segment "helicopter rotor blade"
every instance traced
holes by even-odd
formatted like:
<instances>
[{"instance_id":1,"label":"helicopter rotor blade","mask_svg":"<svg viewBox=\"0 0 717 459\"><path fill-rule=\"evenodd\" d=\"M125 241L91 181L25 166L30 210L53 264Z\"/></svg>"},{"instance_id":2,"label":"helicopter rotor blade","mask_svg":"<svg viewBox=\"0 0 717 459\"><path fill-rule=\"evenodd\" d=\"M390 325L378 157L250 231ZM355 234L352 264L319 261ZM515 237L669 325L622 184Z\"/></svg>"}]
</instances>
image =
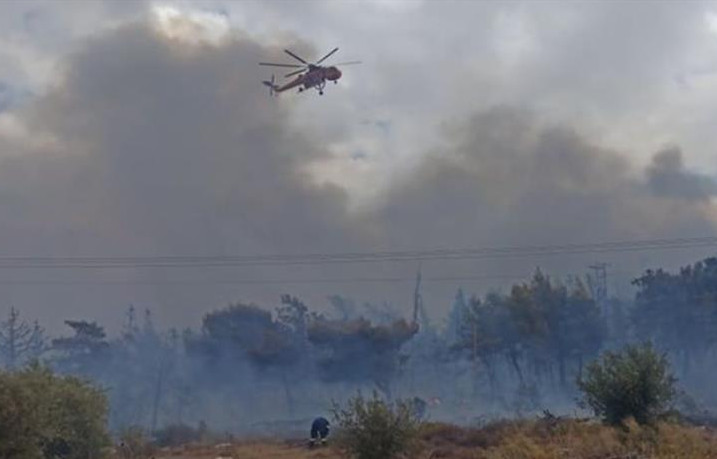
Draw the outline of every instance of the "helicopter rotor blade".
<instances>
[{"instance_id":1,"label":"helicopter rotor blade","mask_svg":"<svg viewBox=\"0 0 717 459\"><path fill-rule=\"evenodd\" d=\"M333 64L334 66L338 66L353 65L360 64L363 62L361 61L346 61L348 62L344 62Z\"/></svg>"},{"instance_id":2,"label":"helicopter rotor blade","mask_svg":"<svg viewBox=\"0 0 717 459\"><path fill-rule=\"evenodd\" d=\"M339 50L338 46L331 51L319 60L317 61L315 65L321 64L321 63L337 51Z\"/></svg>"},{"instance_id":3,"label":"helicopter rotor blade","mask_svg":"<svg viewBox=\"0 0 717 459\"><path fill-rule=\"evenodd\" d=\"M289 55L306 65L309 65L309 63L303 59L287 49L283 50Z\"/></svg>"},{"instance_id":4,"label":"helicopter rotor blade","mask_svg":"<svg viewBox=\"0 0 717 459\"><path fill-rule=\"evenodd\" d=\"M284 67L293 68L299 68L304 67L304 66L296 64L284 64L272 63L260 62L259 65L266 66Z\"/></svg>"},{"instance_id":5,"label":"helicopter rotor blade","mask_svg":"<svg viewBox=\"0 0 717 459\"><path fill-rule=\"evenodd\" d=\"M304 69L297 70L284 75L285 78L288 78L292 76L300 74L306 71L307 69L304 68Z\"/></svg>"}]
</instances>

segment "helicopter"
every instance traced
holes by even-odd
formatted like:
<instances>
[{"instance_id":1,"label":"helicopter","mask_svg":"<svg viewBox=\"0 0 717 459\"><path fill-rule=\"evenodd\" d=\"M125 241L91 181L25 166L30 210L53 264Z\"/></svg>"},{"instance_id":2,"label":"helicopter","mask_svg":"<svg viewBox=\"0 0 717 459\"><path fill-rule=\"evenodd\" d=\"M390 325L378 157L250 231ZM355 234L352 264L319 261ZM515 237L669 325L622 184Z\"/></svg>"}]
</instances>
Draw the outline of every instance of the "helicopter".
<instances>
[{"instance_id":1,"label":"helicopter","mask_svg":"<svg viewBox=\"0 0 717 459\"><path fill-rule=\"evenodd\" d=\"M287 49L283 51L301 63L301 65L297 64L280 64L276 63L260 62L259 65L268 66L292 68L298 69L283 76L287 78L294 76L298 77L281 86L275 83L275 77L273 74L270 80L261 82L269 88L270 96L299 86L298 92L302 92L311 88L316 89L321 96L328 81L332 81L337 84L343 73L336 67L339 65L352 65L362 63L359 61L352 61L339 63L332 66L325 66L319 65L339 50L338 46L320 59L314 63L310 63L296 54Z\"/></svg>"}]
</instances>

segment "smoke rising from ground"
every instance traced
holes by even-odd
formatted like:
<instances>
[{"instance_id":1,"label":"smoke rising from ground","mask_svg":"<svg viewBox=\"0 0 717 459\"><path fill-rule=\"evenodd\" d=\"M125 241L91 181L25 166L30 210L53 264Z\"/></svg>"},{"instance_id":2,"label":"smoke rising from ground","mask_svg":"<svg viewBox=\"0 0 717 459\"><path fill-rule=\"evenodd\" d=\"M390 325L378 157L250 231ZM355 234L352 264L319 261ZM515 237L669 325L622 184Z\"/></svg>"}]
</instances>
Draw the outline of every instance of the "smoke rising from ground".
<instances>
[{"instance_id":1,"label":"smoke rising from ground","mask_svg":"<svg viewBox=\"0 0 717 459\"><path fill-rule=\"evenodd\" d=\"M294 96L270 100L259 83L267 74L256 62L281 59L281 50L262 45L241 32L212 43L171 38L146 23L134 23L93 38L63 62L62 77L44 96L0 117L0 253L27 256L167 255L338 252L445 247L468 247L571 243L714 234L714 208L706 198L713 192L711 179L688 171L675 153L659 153L644 175L619 152L599 148L579 134L579 126L543 126L540 116L515 107L481 111L468 119L448 122L425 158L363 211L349 211L349 193L340 186L341 176L318 184L308 167L331 159L320 137L311 131L299 131L294 121L322 108L319 104L297 107ZM118 318L130 302L158 308L163 321L196 320L196 313L240 299L276 299L287 290L312 301L333 293L406 303L410 286L388 283L376 287L356 284L219 288L207 284L181 290L159 285L128 285L8 286L7 301L51 322L78 315ZM11 279L164 281L170 279L295 278L390 276L415 272L415 264L377 267L370 265L211 271L130 270L106 272L68 271L28 271L2 273ZM425 266L428 272L459 276L468 270L528 272L542 260L500 262L440 263ZM426 285L427 308L444 312L458 285ZM568 261L553 258L545 263L558 271L583 270L586 259Z\"/></svg>"}]
</instances>

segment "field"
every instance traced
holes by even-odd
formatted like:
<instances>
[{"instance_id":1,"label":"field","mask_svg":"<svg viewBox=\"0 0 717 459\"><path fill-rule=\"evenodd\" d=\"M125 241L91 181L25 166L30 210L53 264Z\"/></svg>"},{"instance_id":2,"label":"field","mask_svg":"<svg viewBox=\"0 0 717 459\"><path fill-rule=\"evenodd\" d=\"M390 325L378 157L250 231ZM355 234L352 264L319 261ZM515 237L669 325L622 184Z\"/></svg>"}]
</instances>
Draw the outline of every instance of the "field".
<instances>
[{"instance_id":1,"label":"field","mask_svg":"<svg viewBox=\"0 0 717 459\"><path fill-rule=\"evenodd\" d=\"M623 428L618 429L604 426L594 421L569 420L556 420L503 421L489 424L480 428L465 428L444 424L428 424L423 427L415 450L406 457L421 459L437 458L536 459L549 458L616 459L668 458L672 459L703 458L717 458L717 432L712 428L663 423L655 427L642 427L630 422ZM186 447L160 451L155 457L165 459L216 459L220 458L247 459L292 458L299 459L344 457L337 448L330 446L308 450L303 440L290 441L250 440L237 443Z\"/></svg>"}]
</instances>

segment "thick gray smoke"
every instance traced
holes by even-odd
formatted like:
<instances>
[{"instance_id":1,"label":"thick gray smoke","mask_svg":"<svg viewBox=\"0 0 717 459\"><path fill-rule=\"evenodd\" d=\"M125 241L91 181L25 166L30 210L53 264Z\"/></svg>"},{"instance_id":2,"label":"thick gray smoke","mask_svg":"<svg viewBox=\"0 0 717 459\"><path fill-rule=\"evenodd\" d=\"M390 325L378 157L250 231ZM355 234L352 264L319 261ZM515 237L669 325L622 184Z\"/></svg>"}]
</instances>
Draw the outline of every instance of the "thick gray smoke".
<instances>
[{"instance_id":1,"label":"thick gray smoke","mask_svg":"<svg viewBox=\"0 0 717 459\"><path fill-rule=\"evenodd\" d=\"M394 187L387 196L377 218L383 226L391 244L399 246L473 246L490 247L577 243L589 241L614 241L714 234L714 208L703 200L689 201L670 199L678 187L691 180L704 185L710 181L680 167L667 173L650 166L647 183L637 169L621 153L597 147L568 127L542 127L534 115L516 109L499 108L479 114L446 130L444 145L436 149L405 182ZM591 255L575 260L557 259L490 262L496 271L500 265L515 267L545 263L559 272L566 269L583 270ZM624 257L614 259L619 266L642 269L646 258ZM650 261L675 261L686 254L665 257L663 252ZM670 185L670 197L657 191L655 176L664 191ZM656 155L655 164L662 164L664 153Z\"/></svg>"},{"instance_id":2,"label":"thick gray smoke","mask_svg":"<svg viewBox=\"0 0 717 459\"><path fill-rule=\"evenodd\" d=\"M225 254L270 252L337 251L350 247L357 234L346 217L346 192L335 186L313 184L303 173L302 166L325 155L319 142L313 142L290 126L287 111L291 108L267 97L259 82L267 75L256 63L274 57L278 52L241 36L216 45L190 45L172 40L143 25L133 25L94 40L66 61L62 82L19 114L26 135L21 140L6 134L0 141L2 156L0 172L1 253L8 255L55 256ZM89 304L100 302L118 307L117 314L134 300L155 307L157 302L173 303L186 294L186 290L167 296L158 288L145 288L141 295L127 294L133 287L100 291L82 284L66 288L93 292L55 296L65 311L50 312L53 319L88 311ZM40 272L9 273L25 279L59 279L162 280L170 274L159 272L76 272ZM38 306L50 299L49 293L41 286L18 296ZM225 304L232 298L212 296L193 296L194 304ZM175 272L173 279L198 279L197 273ZM205 294L212 289L197 288Z\"/></svg>"},{"instance_id":3,"label":"thick gray smoke","mask_svg":"<svg viewBox=\"0 0 717 459\"><path fill-rule=\"evenodd\" d=\"M577 243L586 241L664 237L680 234L708 234L713 232L713 224L705 206L663 199L665 195L694 193L688 182L708 196L710 179L684 170L679 157L674 158L672 153L659 152L648 172L648 187L625 158L617 152L596 147L567 127L542 128L531 115L521 111L502 108L477 115L446 132L447 142L425 161L408 180L391 190L381 217L392 240L410 245L422 245L444 239L455 245L508 245L538 243ZM414 228L409 234L404 231L407 227Z\"/></svg>"},{"instance_id":4,"label":"thick gray smoke","mask_svg":"<svg viewBox=\"0 0 717 459\"><path fill-rule=\"evenodd\" d=\"M656 154L647 170L648 183L652 191L658 196L671 197L687 200L706 201L717 194L717 182L713 177L685 170L682 152L679 148L673 147L662 150Z\"/></svg>"},{"instance_id":5,"label":"thick gray smoke","mask_svg":"<svg viewBox=\"0 0 717 459\"><path fill-rule=\"evenodd\" d=\"M345 195L338 187L315 187L301 175L300 165L323 155L320 145L311 142L288 126L286 111L256 88L263 75L255 63L273 52L247 39L231 40L220 46L188 46L163 37L146 28L135 25L98 40L69 60L65 81L45 99L39 101L29 115L32 130L49 131L60 141L57 149L32 162L23 157L16 161L22 165L33 164L37 180L27 185L27 176L16 176L28 189L51 188L53 192L27 196L30 212L37 211L39 219L50 214L52 208L63 224L95 233L93 248L85 238L78 240L74 253L92 249L112 253L126 248L157 253L212 253L258 251L266 247L284 252L313 241L336 246L336 234L344 244L350 229L342 227ZM49 158L60 156L68 174L61 174ZM86 222L71 219L79 213ZM68 193L77 193L76 199L67 199ZM47 200L60 199L48 206Z\"/></svg>"},{"instance_id":6,"label":"thick gray smoke","mask_svg":"<svg viewBox=\"0 0 717 459\"><path fill-rule=\"evenodd\" d=\"M93 39L65 61L62 80L44 96L12 114L13 122L0 131L0 252L9 255L37 256L200 255L369 251L379 249L412 249L572 243L714 234L713 207L704 199L674 200L675 195L692 197L709 179L686 172L680 163L658 154L645 179L619 153L598 148L567 127L544 128L538 118L519 109L496 108L447 127L437 147L404 180L396 182L370 209L356 214L348 211L348 195L340 186L314 184L305 166L329 158L318 136L292 128L292 99L270 100L259 83L267 74L256 62L277 58L280 50L262 46L248 36L236 35L217 44L189 44L170 39L144 24L134 24ZM8 284L4 300L52 325L68 317L118 321L129 302L156 309L160 321L197 322L202 312L234 301L276 298L287 290L310 301L332 293L409 303L411 284L383 284L367 292L366 284L304 284L296 288L278 283L270 286L162 285L167 280L209 281L239 279L324 278L342 274L347 278L412 275L416 264L371 266L179 271L157 270L98 271L7 271L5 280L48 280L62 285ZM543 260L530 260L435 263L423 267L429 275L472 275L507 270L521 276ZM427 308L445 312L458 283L425 284ZM588 262L583 258L563 267L563 260L551 259L552 268L581 271ZM146 282L152 285L114 285L122 280Z\"/></svg>"}]
</instances>

